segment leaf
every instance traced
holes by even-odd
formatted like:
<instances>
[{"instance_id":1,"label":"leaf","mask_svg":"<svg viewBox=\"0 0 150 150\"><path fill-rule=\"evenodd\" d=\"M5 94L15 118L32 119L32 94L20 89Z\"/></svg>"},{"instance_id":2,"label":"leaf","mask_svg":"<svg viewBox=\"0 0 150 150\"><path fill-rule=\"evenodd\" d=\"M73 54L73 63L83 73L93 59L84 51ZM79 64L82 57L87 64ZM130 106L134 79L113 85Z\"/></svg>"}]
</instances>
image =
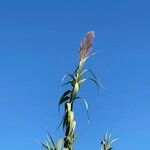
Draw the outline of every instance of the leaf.
<instances>
[{"instance_id":1,"label":"leaf","mask_svg":"<svg viewBox=\"0 0 150 150\"><path fill-rule=\"evenodd\" d=\"M95 79L91 78L87 78L90 80L95 83L95 84L97 88L99 94L99 84L98 83Z\"/></svg>"},{"instance_id":2,"label":"leaf","mask_svg":"<svg viewBox=\"0 0 150 150\"><path fill-rule=\"evenodd\" d=\"M96 76L91 69L88 69L88 70L97 82L98 82L98 80Z\"/></svg>"},{"instance_id":3,"label":"leaf","mask_svg":"<svg viewBox=\"0 0 150 150\"><path fill-rule=\"evenodd\" d=\"M41 143L44 149L45 148L47 150L55 150L55 148L49 138L48 139L49 141L46 140L42 143Z\"/></svg>"},{"instance_id":4,"label":"leaf","mask_svg":"<svg viewBox=\"0 0 150 150\"><path fill-rule=\"evenodd\" d=\"M43 147L44 148L48 150L48 148L47 144L43 143L41 143Z\"/></svg>"},{"instance_id":5,"label":"leaf","mask_svg":"<svg viewBox=\"0 0 150 150\"><path fill-rule=\"evenodd\" d=\"M57 143L57 150L61 150L62 145L63 141L62 139L59 139Z\"/></svg>"},{"instance_id":6,"label":"leaf","mask_svg":"<svg viewBox=\"0 0 150 150\"><path fill-rule=\"evenodd\" d=\"M118 140L116 137L115 139L114 139L110 142L111 144Z\"/></svg>"},{"instance_id":7,"label":"leaf","mask_svg":"<svg viewBox=\"0 0 150 150\"><path fill-rule=\"evenodd\" d=\"M61 97L59 102L59 106L70 98L69 96L66 96L71 93L71 90L66 90L68 91L65 91Z\"/></svg>"},{"instance_id":8,"label":"leaf","mask_svg":"<svg viewBox=\"0 0 150 150\"><path fill-rule=\"evenodd\" d=\"M88 69L84 70L80 75L80 79L82 77L84 73L89 72L93 77L97 85L99 86L99 84L98 80L96 76L91 69Z\"/></svg>"},{"instance_id":9,"label":"leaf","mask_svg":"<svg viewBox=\"0 0 150 150\"><path fill-rule=\"evenodd\" d=\"M92 56L93 56L100 52L101 51L96 51L98 52L95 52L86 57L85 56L85 60L86 60Z\"/></svg>"},{"instance_id":10,"label":"leaf","mask_svg":"<svg viewBox=\"0 0 150 150\"><path fill-rule=\"evenodd\" d=\"M79 79L81 79L84 74L85 73L89 70L87 69L86 69L82 71L79 76Z\"/></svg>"},{"instance_id":11,"label":"leaf","mask_svg":"<svg viewBox=\"0 0 150 150\"><path fill-rule=\"evenodd\" d=\"M70 92L71 94L71 90L68 90L64 92L63 97L67 96Z\"/></svg>"},{"instance_id":12,"label":"leaf","mask_svg":"<svg viewBox=\"0 0 150 150\"><path fill-rule=\"evenodd\" d=\"M87 78L83 79L78 82L79 86L87 80Z\"/></svg>"},{"instance_id":13,"label":"leaf","mask_svg":"<svg viewBox=\"0 0 150 150\"><path fill-rule=\"evenodd\" d=\"M49 142L52 146L55 150L56 148L56 147L52 138L49 132L48 131L48 136Z\"/></svg>"},{"instance_id":14,"label":"leaf","mask_svg":"<svg viewBox=\"0 0 150 150\"><path fill-rule=\"evenodd\" d=\"M47 145L47 150L52 150L55 149L51 147L53 147L52 144L53 143L48 142L45 140L46 145L45 143L46 147Z\"/></svg>"},{"instance_id":15,"label":"leaf","mask_svg":"<svg viewBox=\"0 0 150 150\"><path fill-rule=\"evenodd\" d=\"M71 98L68 96L64 96L66 97L62 97L59 102L59 106L63 103L67 101L67 100Z\"/></svg>"},{"instance_id":16,"label":"leaf","mask_svg":"<svg viewBox=\"0 0 150 150\"><path fill-rule=\"evenodd\" d=\"M62 83L63 83L66 77L68 76L72 78L74 80L75 80L75 76L74 76L71 74L67 74L63 76L61 84Z\"/></svg>"},{"instance_id":17,"label":"leaf","mask_svg":"<svg viewBox=\"0 0 150 150\"><path fill-rule=\"evenodd\" d=\"M64 81L67 76L68 75L64 75L61 81L62 84Z\"/></svg>"},{"instance_id":18,"label":"leaf","mask_svg":"<svg viewBox=\"0 0 150 150\"><path fill-rule=\"evenodd\" d=\"M61 87L66 85L71 84L73 86L76 81L77 80L75 75L69 74L68 74L64 76L62 80L62 84L63 83L64 79L65 78L68 76L72 78L72 80L65 83L61 85Z\"/></svg>"},{"instance_id":19,"label":"leaf","mask_svg":"<svg viewBox=\"0 0 150 150\"><path fill-rule=\"evenodd\" d=\"M69 76L74 80L76 80L76 77L71 74L66 74Z\"/></svg>"},{"instance_id":20,"label":"leaf","mask_svg":"<svg viewBox=\"0 0 150 150\"><path fill-rule=\"evenodd\" d=\"M75 71L73 73L74 77L77 73L79 68L79 64L75 69Z\"/></svg>"},{"instance_id":21,"label":"leaf","mask_svg":"<svg viewBox=\"0 0 150 150\"><path fill-rule=\"evenodd\" d=\"M77 100L78 99L83 101L85 105L87 113L88 122L89 124L89 118L88 105L87 101L81 97L76 97L75 100Z\"/></svg>"},{"instance_id":22,"label":"leaf","mask_svg":"<svg viewBox=\"0 0 150 150\"><path fill-rule=\"evenodd\" d=\"M112 143L116 141L118 139L115 139L111 140L111 134L107 133L109 132L107 131L104 136L102 143L101 141L101 146L102 148L100 149L105 150L111 150L112 148Z\"/></svg>"},{"instance_id":23,"label":"leaf","mask_svg":"<svg viewBox=\"0 0 150 150\"><path fill-rule=\"evenodd\" d=\"M87 72L89 72L93 77L97 83L97 84L99 88L99 84L102 88L104 88L101 82L100 84L96 76L91 69L87 69L85 70L84 71L80 73L79 78L80 79L81 79L83 75ZM99 90L98 91L99 93Z\"/></svg>"},{"instance_id":24,"label":"leaf","mask_svg":"<svg viewBox=\"0 0 150 150\"><path fill-rule=\"evenodd\" d=\"M72 81L69 81L61 85L61 87L72 83Z\"/></svg>"}]
</instances>

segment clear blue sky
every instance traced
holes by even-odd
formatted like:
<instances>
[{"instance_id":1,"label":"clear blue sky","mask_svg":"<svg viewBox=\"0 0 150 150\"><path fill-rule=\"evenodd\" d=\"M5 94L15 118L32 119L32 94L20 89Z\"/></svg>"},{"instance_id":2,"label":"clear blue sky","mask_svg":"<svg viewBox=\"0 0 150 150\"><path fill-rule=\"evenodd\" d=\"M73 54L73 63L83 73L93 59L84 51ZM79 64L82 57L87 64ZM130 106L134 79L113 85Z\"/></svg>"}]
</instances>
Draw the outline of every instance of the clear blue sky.
<instances>
[{"instance_id":1,"label":"clear blue sky","mask_svg":"<svg viewBox=\"0 0 150 150\"><path fill-rule=\"evenodd\" d=\"M46 131L49 130L55 139L62 135L61 129L55 133L55 129L58 124L61 117L57 111L58 99L61 93L59 86L63 74L72 72L78 60L78 51L80 41L87 31L95 29L96 35L94 46L95 51L101 50L101 53L90 59L87 66L95 71L99 79L101 79L105 88L100 90L99 103L96 102L96 94L94 86L90 84L86 84L80 92L82 96L88 99L91 123L87 126L87 120L84 106L81 102L76 105L76 109L78 120L78 131L81 132L86 125L86 131L80 137L75 146L77 150L90 149L99 149L99 142L106 130L112 131L115 138L119 138L119 141L114 145L115 149L128 150L149 148L150 124L150 68L149 70L150 62L150 2L147 0L126 0L122 1L118 0L73 0L75 1L68 0L64 1L53 0L4 0L0 2L0 150L41 150L41 145L36 141L40 141L46 137Z\"/></svg>"}]
</instances>

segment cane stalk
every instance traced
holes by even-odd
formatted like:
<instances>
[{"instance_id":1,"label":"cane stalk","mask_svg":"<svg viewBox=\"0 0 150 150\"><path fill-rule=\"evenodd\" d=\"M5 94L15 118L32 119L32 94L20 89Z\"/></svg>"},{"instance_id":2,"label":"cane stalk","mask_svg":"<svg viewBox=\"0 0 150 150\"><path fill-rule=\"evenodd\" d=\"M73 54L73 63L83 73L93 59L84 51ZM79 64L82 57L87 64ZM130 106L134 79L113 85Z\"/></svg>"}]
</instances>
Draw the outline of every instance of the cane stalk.
<instances>
[{"instance_id":1,"label":"cane stalk","mask_svg":"<svg viewBox=\"0 0 150 150\"><path fill-rule=\"evenodd\" d=\"M97 87L98 90L99 88L99 83L94 73L89 69L84 69L85 64L87 60L90 56L94 55L96 53L91 53L93 44L93 40L95 35L93 31L89 31L85 36L81 42L80 44L79 57L79 62L76 68L72 74L68 74L64 76L63 80L63 82L66 77L70 77L69 78L66 82L62 84L62 86L71 85L71 88L65 91L60 98L59 102L58 107L60 107L60 105L64 105L64 111L63 118L60 125L58 126L62 125L63 127L64 134L64 138L58 140L57 145L54 142L51 136L49 135L47 140L44 140L46 141L42 143L42 146L47 150L73 150L74 141L75 141L77 137L75 133L76 124L77 124L75 120L74 106L74 102L78 100L79 100L83 101L86 107L87 113L88 115L88 104L86 100L78 95L79 90L82 84L88 80L92 81ZM89 73L91 76L92 77L87 77L85 76Z\"/></svg>"},{"instance_id":2,"label":"cane stalk","mask_svg":"<svg viewBox=\"0 0 150 150\"><path fill-rule=\"evenodd\" d=\"M87 110L88 112L88 104L86 100L81 97L78 96L78 93L81 86L86 80L90 80L94 82L98 88L99 86L99 84L97 79L93 72L89 69L84 70L84 67L87 60L92 54L91 53L93 43L94 33L95 32L91 31L87 33L85 37L81 42L80 47L80 52L79 57L80 55L79 61L79 65L78 63L77 67L73 73L74 74L69 74L65 75L65 77L68 76L69 78L69 80L65 83L62 85L66 85L70 84L71 85L71 89L69 89L63 93L61 97L59 102L59 106L62 104L64 104L65 108L64 115L62 123L63 123L63 128L65 133L64 142L64 150L73 150L73 144L76 138L74 131L75 131L76 124L74 111L73 107L76 100L82 100L85 104ZM85 74L89 72L92 76L92 78L85 78Z\"/></svg>"}]
</instances>

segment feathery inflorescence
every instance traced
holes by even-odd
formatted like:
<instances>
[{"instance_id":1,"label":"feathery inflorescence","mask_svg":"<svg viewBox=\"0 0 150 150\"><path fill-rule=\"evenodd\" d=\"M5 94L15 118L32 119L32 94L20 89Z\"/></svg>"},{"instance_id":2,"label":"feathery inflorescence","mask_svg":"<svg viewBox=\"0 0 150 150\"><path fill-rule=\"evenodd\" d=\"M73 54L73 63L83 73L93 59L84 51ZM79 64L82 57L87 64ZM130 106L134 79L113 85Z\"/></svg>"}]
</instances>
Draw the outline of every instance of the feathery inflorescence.
<instances>
[{"instance_id":1,"label":"feathery inflorescence","mask_svg":"<svg viewBox=\"0 0 150 150\"><path fill-rule=\"evenodd\" d=\"M88 56L89 56L90 53L92 49L93 44L93 40L95 36L95 32L94 31L91 31L87 32L87 33L84 39L81 41L80 46L80 61L84 59Z\"/></svg>"}]
</instances>

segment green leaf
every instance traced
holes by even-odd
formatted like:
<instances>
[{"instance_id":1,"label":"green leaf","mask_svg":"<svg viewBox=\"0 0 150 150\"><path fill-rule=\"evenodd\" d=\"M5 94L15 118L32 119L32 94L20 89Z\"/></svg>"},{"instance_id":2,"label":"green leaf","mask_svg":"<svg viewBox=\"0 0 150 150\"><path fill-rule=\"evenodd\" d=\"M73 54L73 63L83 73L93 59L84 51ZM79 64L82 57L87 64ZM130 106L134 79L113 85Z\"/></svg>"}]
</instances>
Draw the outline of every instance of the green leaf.
<instances>
[{"instance_id":1,"label":"green leaf","mask_svg":"<svg viewBox=\"0 0 150 150\"><path fill-rule=\"evenodd\" d=\"M56 148L52 138L48 132L48 139L41 143L44 149L45 148L47 150L56 150Z\"/></svg>"},{"instance_id":2,"label":"green leaf","mask_svg":"<svg viewBox=\"0 0 150 150\"><path fill-rule=\"evenodd\" d=\"M68 74L64 75L62 79L62 84L67 76L68 76L72 78L74 80L75 80L75 76L74 76L71 74Z\"/></svg>"},{"instance_id":3,"label":"green leaf","mask_svg":"<svg viewBox=\"0 0 150 150\"><path fill-rule=\"evenodd\" d=\"M86 69L82 71L79 76L79 78L80 80L83 76L88 70L89 69Z\"/></svg>"},{"instance_id":4,"label":"green leaf","mask_svg":"<svg viewBox=\"0 0 150 150\"><path fill-rule=\"evenodd\" d=\"M98 80L96 76L91 69L88 69L88 70L97 82L98 84Z\"/></svg>"},{"instance_id":5,"label":"green leaf","mask_svg":"<svg viewBox=\"0 0 150 150\"><path fill-rule=\"evenodd\" d=\"M79 86L87 80L87 78L83 79L78 82Z\"/></svg>"},{"instance_id":6,"label":"green leaf","mask_svg":"<svg viewBox=\"0 0 150 150\"><path fill-rule=\"evenodd\" d=\"M104 88L102 84L100 83L99 82L96 76L91 69L87 69L83 71L79 76L79 81L81 79L86 72L88 72L92 75L93 79L91 78L88 79L93 80L94 80L93 83L94 81L97 87L98 91L97 95L99 95L99 87L100 85L103 89Z\"/></svg>"},{"instance_id":7,"label":"green leaf","mask_svg":"<svg viewBox=\"0 0 150 150\"><path fill-rule=\"evenodd\" d=\"M85 70L80 74L80 78L87 72L89 72L93 77L97 83L97 85L98 83L99 85L98 80L96 76L91 69L87 69Z\"/></svg>"},{"instance_id":8,"label":"green leaf","mask_svg":"<svg viewBox=\"0 0 150 150\"><path fill-rule=\"evenodd\" d=\"M71 90L68 90L63 93L63 97L67 96L70 92L71 94Z\"/></svg>"},{"instance_id":9,"label":"green leaf","mask_svg":"<svg viewBox=\"0 0 150 150\"><path fill-rule=\"evenodd\" d=\"M57 143L57 150L61 150L62 145L63 141L62 139L59 139Z\"/></svg>"},{"instance_id":10,"label":"green leaf","mask_svg":"<svg viewBox=\"0 0 150 150\"><path fill-rule=\"evenodd\" d=\"M47 150L48 150L48 148L47 144L43 143L41 143L44 149L45 148Z\"/></svg>"},{"instance_id":11,"label":"green leaf","mask_svg":"<svg viewBox=\"0 0 150 150\"><path fill-rule=\"evenodd\" d=\"M114 139L110 142L111 144L118 140L117 138L115 139Z\"/></svg>"},{"instance_id":12,"label":"green leaf","mask_svg":"<svg viewBox=\"0 0 150 150\"><path fill-rule=\"evenodd\" d=\"M47 145L47 150L54 150L54 149L51 143L45 140L46 145L45 143L46 147Z\"/></svg>"},{"instance_id":13,"label":"green leaf","mask_svg":"<svg viewBox=\"0 0 150 150\"><path fill-rule=\"evenodd\" d=\"M75 69L75 72L74 70L73 74L75 77L77 73L79 68L79 64Z\"/></svg>"},{"instance_id":14,"label":"green leaf","mask_svg":"<svg viewBox=\"0 0 150 150\"><path fill-rule=\"evenodd\" d=\"M66 97L62 97L59 102L59 106L63 103L70 99L70 97L68 96L64 96Z\"/></svg>"},{"instance_id":15,"label":"green leaf","mask_svg":"<svg viewBox=\"0 0 150 150\"><path fill-rule=\"evenodd\" d=\"M76 80L76 77L71 74L66 74L69 76L74 80Z\"/></svg>"},{"instance_id":16,"label":"green leaf","mask_svg":"<svg viewBox=\"0 0 150 150\"><path fill-rule=\"evenodd\" d=\"M55 150L56 148L55 143L54 142L49 132L48 131L48 136L49 142L52 146Z\"/></svg>"},{"instance_id":17,"label":"green leaf","mask_svg":"<svg viewBox=\"0 0 150 150\"><path fill-rule=\"evenodd\" d=\"M96 80L92 78L87 78L90 80L95 83L95 84L97 88L99 94L99 85L97 81L98 80Z\"/></svg>"},{"instance_id":18,"label":"green leaf","mask_svg":"<svg viewBox=\"0 0 150 150\"><path fill-rule=\"evenodd\" d=\"M92 56L93 56L100 52L101 51L96 51L98 52L95 52L86 57L85 56L85 60L86 60Z\"/></svg>"},{"instance_id":19,"label":"green leaf","mask_svg":"<svg viewBox=\"0 0 150 150\"><path fill-rule=\"evenodd\" d=\"M61 87L72 83L72 81L69 81L61 85Z\"/></svg>"},{"instance_id":20,"label":"green leaf","mask_svg":"<svg viewBox=\"0 0 150 150\"><path fill-rule=\"evenodd\" d=\"M67 96L67 95L71 93L71 90L68 90L64 92L60 99Z\"/></svg>"},{"instance_id":21,"label":"green leaf","mask_svg":"<svg viewBox=\"0 0 150 150\"><path fill-rule=\"evenodd\" d=\"M68 74L64 76L62 80L62 84L64 80L68 75L71 79L71 81L69 81L61 85L62 86L64 86L70 84L73 86L76 81L77 80L75 75L69 74Z\"/></svg>"},{"instance_id":22,"label":"green leaf","mask_svg":"<svg viewBox=\"0 0 150 150\"><path fill-rule=\"evenodd\" d=\"M68 96L67 95L71 93L71 90L66 90L68 91L65 91L61 97L59 102L59 106L63 103L67 101L70 97Z\"/></svg>"},{"instance_id":23,"label":"green leaf","mask_svg":"<svg viewBox=\"0 0 150 150\"><path fill-rule=\"evenodd\" d=\"M89 118L88 105L87 101L83 98L81 97L76 97L75 100L82 100L80 101L84 102L86 109L88 121L89 124Z\"/></svg>"},{"instance_id":24,"label":"green leaf","mask_svg":"<svg viewBox=\"0 0 150 150\"><path fill-rule=\"evenodd\" d=\"M107 133L109 132L107 131L104 136L103 140L101 142L101 150L111 150L112 148L112 143L116 141L118 139L115 139L111 140L111 134Z\"/></svg>"},{"instance_id":25,"label":"green leaf","mask_svg":"<svg viewBox=\"0 0 150 150\"><path fill-rule=\"evenodd\" d=\"M68 75L64 75L61 81L62 84L64 81L67 76Z\"/></svg>"}]
</instances>

